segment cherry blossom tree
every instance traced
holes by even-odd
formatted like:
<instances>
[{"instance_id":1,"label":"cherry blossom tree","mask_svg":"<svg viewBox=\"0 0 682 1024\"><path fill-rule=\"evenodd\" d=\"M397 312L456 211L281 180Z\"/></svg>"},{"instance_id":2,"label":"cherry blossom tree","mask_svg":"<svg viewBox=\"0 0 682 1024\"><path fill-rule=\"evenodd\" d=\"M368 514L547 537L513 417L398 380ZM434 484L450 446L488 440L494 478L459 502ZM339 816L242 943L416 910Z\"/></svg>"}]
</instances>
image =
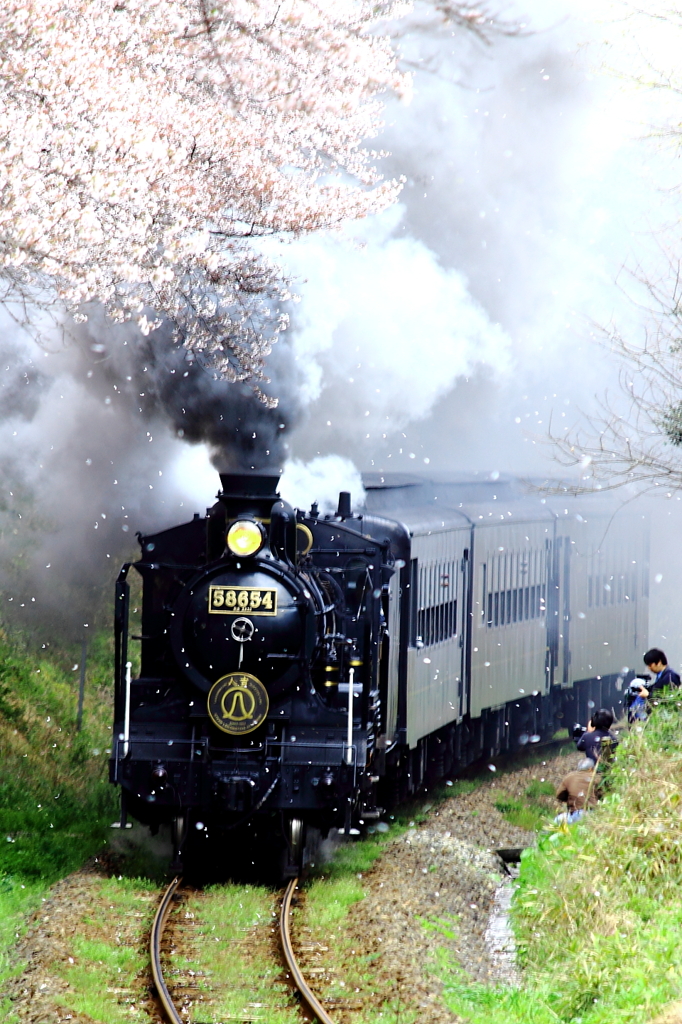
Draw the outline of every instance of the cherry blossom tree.
<instances>
[{"instance_id":1,"label":"cherry blossom tree","mask_svg":"<svg viewBox=\"0 0 682 1024\"><path fill-rule=\"evenodd\" d=\"M175 338L229 380L259 380L267 351L283 324L277 305L286 289L276 269L259 254L256 239L271 233L297 235L370 214L395 200L400 184L380 181L364 143L380 130L382 92L407 88L388 40L374 30L378 20L395 14L394 4L354 0L86 0L4 0L0 16L0 302L26 323L34 311L62 309L83 320L90 302L100 301L115 320L134 318L145 333L165 319L174 323Z\"/></svg>"}]
</instances>

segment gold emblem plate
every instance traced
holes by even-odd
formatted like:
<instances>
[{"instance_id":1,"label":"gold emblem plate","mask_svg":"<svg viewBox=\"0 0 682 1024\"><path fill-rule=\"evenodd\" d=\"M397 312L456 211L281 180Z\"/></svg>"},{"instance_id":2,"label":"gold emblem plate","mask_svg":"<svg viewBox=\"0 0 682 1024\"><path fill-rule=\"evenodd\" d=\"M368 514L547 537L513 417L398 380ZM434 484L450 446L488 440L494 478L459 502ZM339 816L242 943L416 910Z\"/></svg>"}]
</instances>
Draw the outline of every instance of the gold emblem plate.
<instances>
[{"instance_id":1,"label":"gold emblem plate","mask_svg":"<svg viewBox=\"0 0 682 1024\"><path fill-rule=\"evenodd\" d=\"M276 616L277 612L277 590L273 588L263 588L210 585L208 596L208 611L213 614L256 615Z\"/></svg>"},{"instance_id":2,"label":"gold emblem plate","mask_svg":"<svg viewBox=\"0 0 682 1024\"><path fill-rule=\"evenodd\" d=\"M208 695L207 708L211 720L221 731L233 736L240 736L252 732L262 724L268 712L269 700L266 688L255 676L244 672L232 672L220 678L212 687Z\"/></svg>"}]
</instances>

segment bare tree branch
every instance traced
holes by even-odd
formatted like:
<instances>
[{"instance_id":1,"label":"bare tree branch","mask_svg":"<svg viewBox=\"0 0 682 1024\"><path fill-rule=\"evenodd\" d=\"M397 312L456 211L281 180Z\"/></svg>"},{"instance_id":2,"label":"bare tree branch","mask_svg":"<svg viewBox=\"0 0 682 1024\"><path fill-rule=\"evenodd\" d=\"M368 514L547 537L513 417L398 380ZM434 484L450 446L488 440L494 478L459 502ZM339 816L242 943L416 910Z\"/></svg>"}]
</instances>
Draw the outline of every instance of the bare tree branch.
<instances>
[{"instance_id":1,"label":"bare tree branch","mask_svg":"<svg viewBox=\"0 0 682 1024\"><path fill-rule=\"evenodd\" d=\"M640 343L629 341L614 326L602 329L603 342L621 362L618 396L606 395L600 402L600 412L587 418L582 426L561 435L549 429L547 438L559 463L569 469L580 468L580 479L567 485L572 494L633 485L641 492L664 488L675 490L682 489L682 262L671 262L665 280L650 280L639 270L633 276L646 290L651 303L644 310L648 319Z\"/></svg>"}]
</instances>

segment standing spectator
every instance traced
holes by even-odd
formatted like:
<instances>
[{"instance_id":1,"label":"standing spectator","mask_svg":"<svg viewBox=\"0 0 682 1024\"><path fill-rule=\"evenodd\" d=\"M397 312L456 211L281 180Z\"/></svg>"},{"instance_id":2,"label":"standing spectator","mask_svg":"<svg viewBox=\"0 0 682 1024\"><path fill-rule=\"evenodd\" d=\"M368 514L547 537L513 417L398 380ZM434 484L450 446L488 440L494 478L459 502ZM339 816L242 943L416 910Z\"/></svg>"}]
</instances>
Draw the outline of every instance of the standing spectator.
<instances>
[{"instance_id":1,"label":"standing spectator","mask_svg":"<svg viewBox=\"0 0 682 1024\"><path fill-rule=\"evenodd\" d=\"M608 746L611 753L618 743L618 736L610 730L614 720L613 714L606 709L599 709L592 717L586 731L582 735L577 744L577 749L583 752L595 765L602 755L602 743L604 748L604 754Z\"/></svg>"},{"instance_id":2,"label":"standing spectator","mask_svg":"<svg viewBox=\"0 0 682 1024\"><path fill-rule=\"evenodd\" d=\"M655 679L648 687L642 686L640 692L641 697L646 698L655 690L661 690L665 687L680 687L680 675L669 667L665 653L660 649L654 648L646 652L643 658L644 662L651 672L655 673Z\"/></svg>"}]
</instances>

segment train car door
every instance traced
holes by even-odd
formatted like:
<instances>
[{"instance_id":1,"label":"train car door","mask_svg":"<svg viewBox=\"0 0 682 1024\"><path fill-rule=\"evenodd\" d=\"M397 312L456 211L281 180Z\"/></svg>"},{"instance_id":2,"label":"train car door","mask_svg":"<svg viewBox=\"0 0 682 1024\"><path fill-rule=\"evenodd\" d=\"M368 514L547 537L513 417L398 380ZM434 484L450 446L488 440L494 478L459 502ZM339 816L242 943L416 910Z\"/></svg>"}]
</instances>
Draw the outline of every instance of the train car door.
<instances>
[{"instance_id":1,"label":"train car door","mask_svg":"<svg viewBox=\"0 0 682 1024\"><path fill-rule=\"evenodd\" d=\"M555 524L555 537L547 542L547 568L548 572L547 589L548 596L547 607L547 669L548 687L569 685L571 657L570 642L570 595L571 543L570 537L558 534L558 524Z\"/></svg>"},{"instance_id":2,"label":"train car door","mask_svg":"<svg viewBox=\"0 0 682 1024\"><path fill-rule=\"evenodd\" d=\"M408 744L412 748L425 736L462 717L464 713L467 643L461 629L468 629L467 610L470 599L469 574L471 533L469 525L458 513L448 513L449 523L442 513L412 524L412 555L410 567L410 623L407 653L406 719Z\"/></svg>"},{"instance_id":3,"label":"train car door","mask_svg":"<svg viewBox=\"0 0 682 1024\"><path fill-rule=\"evenodd\" d=\"M464 550L461 565L461 576L460 580L461 596L461 624L459 638L460 652L461 650L458 714L460 720L468 711L468 682L470 677L471 659L472 594L473 540L472 530L469 546Z\"/></svg>"}]
</instances>

